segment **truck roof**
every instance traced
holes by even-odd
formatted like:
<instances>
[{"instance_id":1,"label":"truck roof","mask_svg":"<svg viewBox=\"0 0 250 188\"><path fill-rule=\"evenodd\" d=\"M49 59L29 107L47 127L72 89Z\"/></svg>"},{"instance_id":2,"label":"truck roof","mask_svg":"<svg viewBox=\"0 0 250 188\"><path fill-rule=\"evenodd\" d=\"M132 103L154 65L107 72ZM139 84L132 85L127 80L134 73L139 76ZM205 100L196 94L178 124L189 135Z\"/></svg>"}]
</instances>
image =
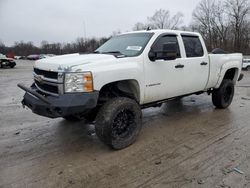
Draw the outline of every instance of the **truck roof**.
<instances>
[{"instance_id":1,"label":"truck roof","mask_svg":"<svg viewBox=\"0 0 250 188\"><path fill-rule=\"evenodd\" d=\"M165 33L176 34L180 35L178 34L187 34L200 36L200 34L196 32L183 31L179 30L175 30L161 29L157 29L155 30L146 30L134 31L123 33L120 35L124 34L137 33L154 33L159 35Z\"/></svg>"}]
</instances>

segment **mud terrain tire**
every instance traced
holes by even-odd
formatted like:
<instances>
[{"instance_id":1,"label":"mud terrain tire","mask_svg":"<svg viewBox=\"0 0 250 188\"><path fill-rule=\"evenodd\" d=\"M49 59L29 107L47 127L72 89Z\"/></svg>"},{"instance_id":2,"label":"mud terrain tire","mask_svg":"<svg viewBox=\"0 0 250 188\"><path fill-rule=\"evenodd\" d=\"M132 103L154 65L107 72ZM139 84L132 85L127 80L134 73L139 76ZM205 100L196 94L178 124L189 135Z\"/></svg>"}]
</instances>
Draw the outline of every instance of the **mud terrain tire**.
<instances>
[{"instance_id":1,"label":"mud terrain tire","mask_svg":"<svg viewBox=\"0 0 250 188\"><path fill-rule=\"evenodd\" d=\"M125 148L134 143L139 134L140 130L141 130L142 124L141 120L142 114L140 107L134 100L127 98L119 97L110 100L103 105L97 115L96 120L95 130L97 135L102 142L114 149L117 150Z\"/></svg>"},{"instance_id":2,"label":"mud terrain tire","mask_svg":"<svg viewBox=\"0 0 250 188\"><path fill-rule=\"evenodd\" d=\"M233 99L234 95L234 84L232 80L226 79L222 81L221 86L217 89L214 90L212 94L212 101L214 105L215 106L220 109L224 109L228 107L231 103Z\"/></svg>"}]
</instances>

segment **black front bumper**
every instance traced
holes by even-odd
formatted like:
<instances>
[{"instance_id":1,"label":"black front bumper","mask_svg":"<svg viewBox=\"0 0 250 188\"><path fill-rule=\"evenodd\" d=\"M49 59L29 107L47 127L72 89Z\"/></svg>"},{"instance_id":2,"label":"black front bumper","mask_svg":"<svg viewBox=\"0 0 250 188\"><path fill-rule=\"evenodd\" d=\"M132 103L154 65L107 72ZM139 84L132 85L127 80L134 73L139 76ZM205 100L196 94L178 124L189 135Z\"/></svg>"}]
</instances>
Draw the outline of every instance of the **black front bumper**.
<instances>
[{"instance_id":1,"label":"black front bumper","mask_svg":"<svg viewBox=\"0 0 250 188\"><path fill-rule=\"evenodd\" d=\"M89 93L80 93L68 94L64 94L57 96L45 96L41 95L35 86L28 88L20 84L17 85L22 89L26 91L26 92L22 101L22 104L26 106L31 109L34 113L43 116L51 118L63 117L67 116L81 113L82 114L89 112L92 109L96 107L99 94L99 93L100 92L96 91Z\"/></svg>"}]
</instances>

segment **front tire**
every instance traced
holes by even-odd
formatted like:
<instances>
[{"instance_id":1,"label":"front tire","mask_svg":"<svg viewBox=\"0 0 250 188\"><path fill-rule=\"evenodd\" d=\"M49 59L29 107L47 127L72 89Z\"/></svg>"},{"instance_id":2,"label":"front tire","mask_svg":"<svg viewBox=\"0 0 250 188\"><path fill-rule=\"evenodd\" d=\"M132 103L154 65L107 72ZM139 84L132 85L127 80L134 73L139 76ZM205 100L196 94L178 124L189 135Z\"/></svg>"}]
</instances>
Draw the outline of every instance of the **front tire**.
<instances>
[{"instance_id":1,"label":"front tire","mask_svg":"<svg viewBox=\"0 0 250 188\"><path fill-rule=\"evenodd\" d=\"M234 95L234 84L232 80L226 79L222 81L221 86L217 89L214 90L212 94L212 101L214 105L215 106L220 109L224 109L228 107L231 103L233 99Z\"/></svg>"},{"instance_id":2,"label":"front tire","mask_svg":"<svg viewBox=\"0 0 250 188\"><path fill-rule=\"evenodd\" d=\"M95 127L96 133L100 140L112 148L117 150L125 148L134 143L141 129L142 125L141 119L142 113L139 105L134 100L127 98L119 97L110 100L102 107L97 115L96 119L96 123Z\"/></svg>"}]
</instances>

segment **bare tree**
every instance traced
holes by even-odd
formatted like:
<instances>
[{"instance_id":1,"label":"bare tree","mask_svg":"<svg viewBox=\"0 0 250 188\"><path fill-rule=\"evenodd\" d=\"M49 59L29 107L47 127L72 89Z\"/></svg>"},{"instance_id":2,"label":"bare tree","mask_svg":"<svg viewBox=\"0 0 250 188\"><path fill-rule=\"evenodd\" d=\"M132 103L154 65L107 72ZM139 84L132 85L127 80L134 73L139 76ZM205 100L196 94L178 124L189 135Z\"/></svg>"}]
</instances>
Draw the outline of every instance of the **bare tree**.
<instances>
[{"instance_id":1,"label":"bare tree","mask_svg":"<svg viewBox=\"0 0 250 188\"><path fill-rule=\"evenodd\" d=\"M0 46L4 46L4 42L3 44L2 40L0 40Z\"/></svg>"},{"instance_id":2,"label":"bare tree","mask_svg":"<svg viewBox=\"0 0 250 188\"><path fill-rule=\"evenodd\" d=\"M50 49L49 43L47 41L43 40L41 43L40 47L42 51L42 53L46 54L49 53Z\"/></svg>"},{"instance_id":3,"label":"bare tree","mask_svg":"<svg viewBox=\"0 0 250 188\"><path fill-rule=\"evenodd\" d=\"M144 30L147 29L148 26L145 24L141 22L138 22L134 25L133 30L134 31Z\"/></svg>"},{"instance_id":4,"label":"bare tree","mask_svg":"<svg viewBox=\"0 0 250 188\"><path fill-rule=\"evenodd\" d=\"M222 1L215 1L213 7L211 22L212 30L213 34L213 43L215 47L218 47L226 49L228 48L228 40L227 40L229 33L230 26L227 19L227 16L225 7Z\"/></svg>"},{"instance_id":5,"label":"bare tree","mask_svg":"<svg viewBox=\"0 0 250 188\"><path fill-rule=\"evenodd\" d=\"M229 51L236 51L240 52L245 53L249 52L250 35L249 31L250 27L250 19L249 21L250 9L249 0L201 0L201 1L196 8L193 13L193 23L191 24L191 28L196 31L200 32L204 38L209 50L210 50L216 47L220 47L225 49Z\"/></svg>"},{"instance_id":6,"label":"bare tree","mask_svg":"<svg viewBox=\"0 0 250 188\"><path fill-rule=\"evenodd\" d=\"M215 0L202 0L195 9L193 13L194 25L196 25L197 30L202 34L204 38L207 42L208 43L208 47L210 50L214 47L212 43L212 19L214 18L214 14Z\"/></svg>"},{"instance_id":7,"label":"bare tree","mask_svg":"<svg viewBox=\"0 0 250 188\"><path fill-rule=\"evenodd\" d=\"M171 20L171 28L169 29L177 29L181 26L179 25L183 23L183 19L184 15L181 13L179 12L173 16Z\"/></svg>"},{"instance_id":8,"label":"bare tree","mask_svg":"<svg viewBox=\"0 0 250 188\"><path fill-rule=\"evenodd\" d=\"M0 39L0 53L6 54L8 49L2 41Z\"/></svg>"},{"instance_id":9,"label":"bare tree","mask_svg":"<svg viewBox=\"0 0 250 188\"><path fill-rule=\"evenodd\" d=\"M155 29L177 29L183 21L183 15L182 13L178 13L171 17L170 12L167 10L159 9L161 10L157 10L152 17L148 17L148 22L151 27Z\"/></svg>"},{"instance_id":10,"label":"bare tree","mask_svg":"<svg viewBox=\"0 0 250 188\"><path fill-rule=\"evenodd\" d=\"M76 42L77 47L79 52L85 52L86 50L86 39L84 38L77 38L75 44Z\"/></svg>"},{"instance_id":11,"label":"bare tree","mask_svg":"<svg viewBox=\"0 0 250 188\"><path fill-rule=\"evenodd\" d=\"M250 13L250 9L249 0L226 0L225 4L230 21L232 29L234 36L234 46L235 50L240 51L241 51L243 46L242 43L245 29L249 28L248 27L249 22L249 18L248 17Z\"/></svg>"}]
</instances>

